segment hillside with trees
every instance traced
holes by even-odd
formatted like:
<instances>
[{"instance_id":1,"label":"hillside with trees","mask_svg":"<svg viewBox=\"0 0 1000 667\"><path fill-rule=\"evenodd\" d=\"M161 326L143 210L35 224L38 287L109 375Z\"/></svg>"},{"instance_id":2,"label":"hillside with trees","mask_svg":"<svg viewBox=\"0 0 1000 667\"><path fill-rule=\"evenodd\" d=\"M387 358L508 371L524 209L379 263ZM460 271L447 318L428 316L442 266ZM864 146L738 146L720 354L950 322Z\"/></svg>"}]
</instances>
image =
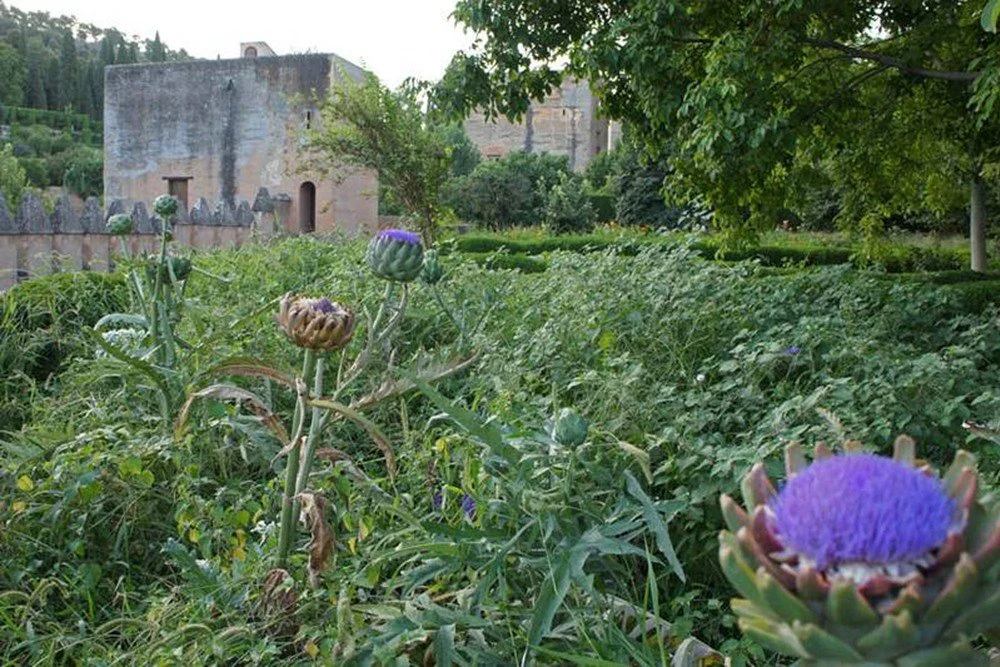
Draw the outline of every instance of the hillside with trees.
<instances>
[{"instance_id":1,"label":"hillside with trees","mask_svg":"<svg viewBox=\"0 0 1000 667\"><path fill-rule=\"evenodd\" d=\"M7 146L17 161L4 160L5 169L20 169L24 174L8 174L4 182L24 182L27 187L65 186L80 196L100 195L102 164L101 148L104 83L103 69L109 65L189 59L185 50L173 51L162 42L158 32L152 40L128 36L114 28L103 28L80 22L71 16L53 16L45 12L26 12L0 1L0 148ZM16 205L21 193L14 187L4 192L9 204Z\"/></svg>"}]
</instances>

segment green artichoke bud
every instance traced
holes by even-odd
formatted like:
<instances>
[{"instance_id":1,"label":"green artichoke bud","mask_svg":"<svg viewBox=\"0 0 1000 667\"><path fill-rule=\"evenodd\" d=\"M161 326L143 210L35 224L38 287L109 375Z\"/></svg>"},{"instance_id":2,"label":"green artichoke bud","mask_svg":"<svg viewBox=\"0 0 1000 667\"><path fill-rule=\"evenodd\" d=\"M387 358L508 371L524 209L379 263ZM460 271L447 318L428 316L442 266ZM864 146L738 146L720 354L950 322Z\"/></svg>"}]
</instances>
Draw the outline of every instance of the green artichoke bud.
<instances>
[{"instance_id":1,"label":"green artichoke bud","mask_svg":"<svg viewBox=\"0 0 1000 667\"><path fill-rule=\"evenodd\" d=\"M395 229L380 230L369 243L366 256L367 263L376 275L386 280L401 282L411 282L422 272L424 252L419 235L411 232Z\"/></svg>"},{"instance_id":2,"label":"green artichoke bud","mask_svg":"<svg viewBox=\"0 0 1000 667\"><path fill-rule=\"evenodd\" d=\"M584 443L587 436L589 425L586 419L568 408L562 408L554 419L551 431L551 437L558 443L566 447L576 447Z\"/></svg>"},{"instance_id":3,"label":"green artichoke bud","mask_svg":"<svg viewBox=\"0 0 1000 667\"><path fill-rule=\"evenodd\" d=\"M353 335L355 326L355 315L351 309L324 297L319 299L286 294L281 300L279 310L278 323L294 344L300 347L318 350L335 350L345 347L350 341Z\"/></svg>"},{"instance_id":4,"label":"green artichoke bud","mask_svg":"<svg viewBox=\"0 0 1000 667\"><path fill-rule=\"evenodd\" d=\"M192 267L191 261L188 257L168 255L166 262L161 265L158 257L152 256L147 260L146 274L151 283L156 281L156 268L160 267L161 281L167 284L171 283L171 270L178 281L184 281L190 274ZM170 267L168 270L168 263Z\"/></svg>"},{"instance_id":5,"label":"green artichoke bud","mask_svg":"<svg viewBox=\"0 0 1000 667\"><path fill-rule=\"evenodd\" d=\"M420 277L423 282L429 285L437 284L443 278L443 269L440 263L437 249L429 249L424 253L423 264Z\"/></svg>"},{"instance_id":6,"label":"green artichoke bud","mask_svg":"<svg viewBox=\"0 0 1000 667\"><path fill-rule=\"evenodd\" d=\"M106 227L106 231L110 234L117 236L126 236L132 233L133 227L133 222L130 216L126 214L117 214L112 216L107 220Z\"/></svg>"},{"instance_id":7,"label":"green artichoke bud","mask_svg":"<svg viewBox=\"0 0 1000 667\"><path fill-rule=\"evenodd\" d=\"M973 455L959 450L949 470L940 478L916 458L914 440L902 435L897 439L893 459L861 453L859 443L849 443L846 455L834 456L820 444L810 465L798 445L791 445L786 452L787 481L778 493L759 462L741 484L746 510L726 495L720 500L727 528L720 536L720 560L725 576L742 596L731 603L742 631L766 648L801 659L802 665L985 665L985 657L972 648L970 640L1000 623L1000 513L996 507L988 508L977 498L978 480Z\"/></svg>"},{"instance_id":8,"label":"green artichoke bud","mask_svg":"<svg viewBox=\"0 0 1000 667\"><path fill-rule=\"evenodd\" d=\"M153 206L153 210L155 214L165 221L172 219L176 215L179 206L179 202L177 198L171 195L161 195L154 200Z\"/></svg>"}]
</instances>

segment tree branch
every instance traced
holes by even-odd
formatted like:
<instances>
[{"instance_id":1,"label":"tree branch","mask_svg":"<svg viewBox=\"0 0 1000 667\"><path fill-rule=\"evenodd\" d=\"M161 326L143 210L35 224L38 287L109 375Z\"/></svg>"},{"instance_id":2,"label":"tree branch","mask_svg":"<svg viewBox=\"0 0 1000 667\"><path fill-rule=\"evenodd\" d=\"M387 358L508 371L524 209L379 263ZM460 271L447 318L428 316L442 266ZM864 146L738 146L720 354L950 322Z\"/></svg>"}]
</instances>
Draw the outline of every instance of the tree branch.
<instances>
[{"instance_id":1,"label":"tree branch","mask_svg":"<svg viewBox=\"0 0 1000 667\"><path fill-rule=\"evenodd\" d=\"M824 39L804 38L801 42L820 48L837 50L848 55L854 59L876 62L886 67L895 69L903 73L921 77L951 81L973 81L982 73L977 71L943 70L921 68L908 65L901 59Z\"/></svg>"}]
</instances>

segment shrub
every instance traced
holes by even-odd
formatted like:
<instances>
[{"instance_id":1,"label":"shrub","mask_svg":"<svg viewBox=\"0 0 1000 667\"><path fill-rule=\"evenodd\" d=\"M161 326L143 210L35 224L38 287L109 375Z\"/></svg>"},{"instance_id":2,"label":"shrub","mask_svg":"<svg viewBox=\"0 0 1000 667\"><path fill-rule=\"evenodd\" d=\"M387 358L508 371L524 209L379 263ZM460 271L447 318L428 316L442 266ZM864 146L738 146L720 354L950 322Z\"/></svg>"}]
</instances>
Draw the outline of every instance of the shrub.
<instances>
[{"instance_id":1,"label":"shrub","mask_svg":"<svg viewBox=\"0 0 1000 667\"><path fill-rule=\"evenodd\" d=\"M480 163L469 175L451 180L446 200L460 218L485 228L495 230L539 224L544 220L548 201L548 193L561 177L570 173L566 156L513 152L500 159Z\"/></svg>"},{"instance_id":2,"label":"shrub","mask_svg":"<svg viewBox=\"0 0 1000 667\"><path fill-rule=\"evenodd\" d=\"M546 225L550 232L557 234L578 233L586 233L592 231L594 225L595 215L590 202L584 191L584 184L582 179L576 176L562 173L559 181L549 191L545 217Z\"/></svg>"},{"instance_id":3,"label":"shrub","mask_svg":"<svg viewBox=\"0 0 1000 667\"><path fill-rule=\"evenodd\" d=\"M69 152L62 180L63 185L71 191L83 198L100 195L103 191L103 155L100 150L84 146L80 146Z\"/></svg>"},{"instance_id":4,"label":"shrub","mask_svg":"<svg viewBox=\"0 0 1000 667\"><path fill-rule=\"evenodd\" d=\"M637 226L644 225L657 228L678 228L680 224L680 211L666 206L663 192L664 182L668 174L668 170L665 164L659 161L648 161L637 153L634 149L630 149L622 156L615 179L615 191L617 195L616 212L616 221L623 226Z\"/></svg>"},{"instance_id":5,"label":"shrub","mask_svg":"<svg viewBox=\"0 0 1000 667\"><path fill-rule=\"evenodd\" d=\"M35 157L22 157L17 159L26 174L27 183L36 188L47 188L51 183L46 162L43 158Z\"/></svg>"},{"instance_id":6,"label":"shrub","mask_svg":"<svg viewBox=\"0 0 1000 667\"><path fill-rule=\"evenodd\" d=\"M12 211L18 207L25 188L27 184L27 176L25 170L14 155L12 147L9 145L0 147L0 191Z\"/></svg>"}]
</instances>

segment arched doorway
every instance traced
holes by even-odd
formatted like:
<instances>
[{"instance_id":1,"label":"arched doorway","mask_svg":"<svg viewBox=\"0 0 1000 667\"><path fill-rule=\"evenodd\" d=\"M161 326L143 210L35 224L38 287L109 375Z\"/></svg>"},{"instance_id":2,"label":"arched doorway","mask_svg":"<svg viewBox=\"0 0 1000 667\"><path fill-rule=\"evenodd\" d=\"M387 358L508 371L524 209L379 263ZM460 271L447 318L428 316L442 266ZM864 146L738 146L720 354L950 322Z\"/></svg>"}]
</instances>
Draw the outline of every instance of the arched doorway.
<instances>
[{"instance_id":1,"label":"arched doorway","mask_svg":"<svg viewBox=\"0 0 1000 667\"><path fill-rule=\"evenodd\" d=\"M300 186L299 195L299 229L300 233L311 233L315 231L316 215L316 190L315 185L311 182L305 182Z\"/></svg>"}]
</instances>

